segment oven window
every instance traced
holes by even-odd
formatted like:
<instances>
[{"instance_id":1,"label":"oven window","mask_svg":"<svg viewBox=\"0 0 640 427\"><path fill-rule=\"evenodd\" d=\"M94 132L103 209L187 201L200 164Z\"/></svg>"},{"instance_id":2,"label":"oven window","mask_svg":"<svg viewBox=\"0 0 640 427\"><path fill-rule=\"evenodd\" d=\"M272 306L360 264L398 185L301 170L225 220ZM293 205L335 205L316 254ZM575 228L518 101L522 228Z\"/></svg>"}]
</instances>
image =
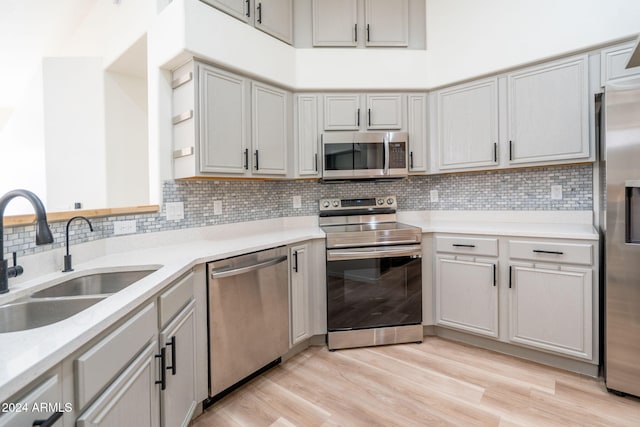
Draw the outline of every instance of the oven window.
<instances>
[{"instance_id":1,"label":"oven window","mask_svg":"<svg viewBox=\"0 0 640 427\"><path fill-rule=\"evenodd\" d=\"M329 331L418 324L422 322L422 298L421 259L408 257L331 261L327 262L327 291L328 327Z\"/></svg>"}]
</instances>

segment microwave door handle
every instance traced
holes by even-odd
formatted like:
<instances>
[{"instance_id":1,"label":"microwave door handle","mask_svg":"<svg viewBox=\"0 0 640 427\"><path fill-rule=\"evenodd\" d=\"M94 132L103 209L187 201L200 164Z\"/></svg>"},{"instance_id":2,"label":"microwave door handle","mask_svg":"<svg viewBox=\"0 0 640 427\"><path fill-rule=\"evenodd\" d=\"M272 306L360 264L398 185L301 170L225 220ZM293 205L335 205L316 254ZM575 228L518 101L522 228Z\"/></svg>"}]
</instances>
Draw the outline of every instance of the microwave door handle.
<instances>
[{"instance_id":1,"label":"microwave door handle","mask_svg":"<svg viewBox=\"0 0 640 427\"><path fill-rule=\"evenodd\" d=\"M384 175L389 175L389 141L386 135L384 138L383 136L383 163Z\"/></svg>"}]
</instances>

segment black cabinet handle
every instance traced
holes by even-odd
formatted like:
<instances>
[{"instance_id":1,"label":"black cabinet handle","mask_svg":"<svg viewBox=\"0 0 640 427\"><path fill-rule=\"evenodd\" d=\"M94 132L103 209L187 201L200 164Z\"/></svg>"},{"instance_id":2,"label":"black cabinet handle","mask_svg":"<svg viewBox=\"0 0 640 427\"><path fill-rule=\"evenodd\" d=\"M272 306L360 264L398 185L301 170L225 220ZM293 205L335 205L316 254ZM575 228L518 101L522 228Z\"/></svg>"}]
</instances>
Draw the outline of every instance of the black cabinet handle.
<instances>
[{"instance_id":1,"label":"black cabinet handle","mask_svg":"<svg viewBox=\"0 0 640 427\"><path fill-rule=\"evenodd\" d=\"M248 149L245 149L244 152L244 169L247 170L248 170L248 158L249 154L248 153Z\"/></svg>"},{"instance_id":2,"label":"black cabinet handle","mask_svg":"<svg viewBox=\"0 0 640 427\"><path fill-rule=\"evenodd\" d=\"M509 266L509 288L512 288L512 266Z\"/></svg>"},{"instance_id":3,"label":"black cabinet handle","mask_svg":"<svg viewBox=\"0 0 640 427\"><path fill-rule=\"evenodd\" d=\"M371 110L369 107L368 112L368 125L370 128L371 124Z\"/></svg>"},{"instance_id":4,"label":"black cabinet handle","mask_svg":"<svg viewBox=\"0 0 640 427\"><path fill-rule=\"evenodd\" d=\"M54 412L48 419L44 420L34 420L32 424L32 426L48 427L52 427L63 415L63 412Z\"/></svg>"},{"instance_id":5,"label":"black cabinet handle","mask_svg":"<svg viewBox=\"0 0 640 427\"><path fill-rule=\"evenodd\" d=\"M511 141L509 141L509 160L512 161L513 159L513 142Z\"/></svg>"},{"instance_id":6,"label":"black cabinet handle","mask_svg":"<svg viewBox=\"0 0 640 427\"><path fill-rule=\"evenodd\" d=\"M497 283L497 281L496 272L497 268L496 264L493 264L493 286L495 287Z\"/></svg>"},{"instance_id":7,"label":"black cabinet handle","mask_svg":"<svg viewBox=\"0 0 640 427\"><path fill-rule=\"evenodd\" d=\"M255 150L255 169L258 170L259 170L259 151L257 150Z\"/></svg>"},{"instance_id":8,"label":"black cabinet handle","mask_svg":"<svg viewBox=\"0 0 640 427\"><path fill-rule=\"evenodd\" d=\"M248 17L252 16L250 14L250 0L245 0L247 10L246 15Z\"/></svg>"},{"instance_id":9,"label":"black cabinet handle","mask_svg":"<svg viewBox=\"0 0 640 427\"><path fill-rule=\"evenodd\" d=\"M453 247L462 247L471 248L475 248L475 245L471 244L452 244Z\"/></svg>"},{"instance_id":10,"label":"black cabinet handle","mask_svg":"<svg viewBox=\"0 0 640 427\"><path fill-rule=\"evenodd\" d=\"M354 24L354 36L355 34L354 39L355 43L359 42L358 41L358 37L357 24L358 23Z\"/></svg>"},{"instance_id":11,"label":"black cabinet handle","mask_svg":"<svg viewBox=\"0 0 640 427\"><path fill-rule=\"evenodd\" d=\"M258 15L257 22L260 24L262 24L262 4L260 3L259 2L257 7Z\"/></svg>"},{"instance_id":12,"label":"black cabinet handle","mask_svg":"<svg viewBox=\"0 0 640 427\"><path fill-rule=\"evenodd\" d=\"M160 384L161 386L161 390L165 390L166 388L166 347L162 347L160 351L160 355L155 355L155 359L160 358L161 360L160 375L161 379L155 381L155 384Z\"/></svg>"},{"instance_id":13,"label":"black cabinet handle","mask_svg":"<svg viewBox=\"0 0 640 427\"><path fill-rule=\"evenodd\" d=\"M170 341L166 343L166 346L171 346L171 366L167 366L165 370L171 370L172 374L172 375L176 375L176 365L177 367L176 360L176 337L172 336Z\"/></svg>"},{"instance_id":14,"label":"black cabinet handle","mask_svg":"<svg viewBox=\"0 0 640 427\"><path fill-rule=\"evenodd\" d=\"M413 154L412 150L409 154L410 160L410 169L413 169L414 167Z\"/></svg>"},{"instance_id":15,"label":"black cabinet handle","mask_svg":"<svg viewBox=\"0 0 640 427\"><path fill-rule=\"evenodd\" d=\"M318 155L319 154L315 153L315 171L318 172Z\"/></svg>"},{"instance_id":16,"label":"black cabinet handle","mask_svg":"<svg viewBox=\"0 0 640 427\"><path fill-rule=\"evenodd\" d=\"M367 38L367 42L371 41L370 40L370 26L371 25L367 24L366 29Z\"/></svg>"},{"instance_id":17,"label":"black cabinet handle","mask_svg":"<svg viewBox=\"0 0 640 427\"><path fill-rule=\"evenodd\" d=\"M497 162L498 161L497 156L497 143L494 143L494 147L493 147L494 149L493 150L494 162Z\"/></svg>"},{"instance_id":18,"label":"black cabinet handle","mask_svg":"<svg viewBox=\"0 0 640 427\"><path fill-rule=\"evenodd\" d=\"M361 126L360 125L360 108L358 108L357 111L357 127Z\"/></svg>"},{"instance_id":19,"label":"black cabinet handle","mask_svg":"<svg viewBox=\"0 0 640 427\"><path fill-rule=\"evenodd\" d=\"M534 249L533 252L536 253L549 254L558 255L562 255L565 253L560 251L556 251L538 250Z\"/></svg>"},{"instance_id":20,"label":"black cabinet handle","mask_svg":"<svg viewBox=\"0 0 640 427\"><path fill-rule=\"evenodd\" d=\"M293 255L294 259L293 271L297 273L298 271L298 251L294 251Z\"/></svg>"}]
</instances>

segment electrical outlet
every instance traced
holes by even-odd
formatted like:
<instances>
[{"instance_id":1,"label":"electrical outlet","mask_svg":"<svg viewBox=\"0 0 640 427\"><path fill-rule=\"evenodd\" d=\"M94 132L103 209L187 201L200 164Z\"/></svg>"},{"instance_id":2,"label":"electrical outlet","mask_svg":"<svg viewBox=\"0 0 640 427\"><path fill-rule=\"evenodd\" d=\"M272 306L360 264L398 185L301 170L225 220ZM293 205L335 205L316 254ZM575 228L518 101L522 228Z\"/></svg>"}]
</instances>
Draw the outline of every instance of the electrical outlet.
<instances>
[{"instance_id":1,"label":"electrical outlet","mask_svg":"<svg viewBox=\"0 0 640 427\"><path fill-rule=\"evenodd\" d=\"M301 196L297 195L298 196L293 196L293 208L296 209L301 209Z\"/></svg>"},{"instance_id":2,"label":"electrical outlet","mask_svg":"<svg viewBox=\"0 0 640 427\"><path fill-rule=\"evenodd\" d=\"M114 235L132 234L137 232L137 224L136 220L128 220L126 221L114 221Z\"/></svg>"},{"instance_id":3,"label":"electrical outlet","mask_svg":"<svg viewBox=\"0 0 640 427\"><path fill-rule=\"evenodd\" d=\"M433 202L438 202L439 200L439 195L438 190L430 190L430 201Z\"/></svg>"},{"instance_id":4,"label":"electrical outlet","mask_svg":"<svg viewBox=\"0 0 640 427\"><path fill-rule=\"evenodd\" d=\"M166 210L166 220L184 220L184 202L169 202L165 204Z\"/></svg>"},{"instance_id":5,"label":"electrical outlet","mask_svg":"<svg viewBox=\"0 0 640 427\"><path fill-rule=\"evenodd\" d=\"M216 215L222 215L223 211L223 207L222 200L217 200L213 202L213 210L214 210L213 214Z\"/></svg>"},{"instance_id":6,"label":"electrical outlet","mask_svg":"<svg viewBox=\"0 0 640 427\"><path fill-rule=\"evenodd\" d=\"M551 199L554 200L562 200L563 196L562 185L552 185L551 188Z\"/></svg>"}]
</instances>

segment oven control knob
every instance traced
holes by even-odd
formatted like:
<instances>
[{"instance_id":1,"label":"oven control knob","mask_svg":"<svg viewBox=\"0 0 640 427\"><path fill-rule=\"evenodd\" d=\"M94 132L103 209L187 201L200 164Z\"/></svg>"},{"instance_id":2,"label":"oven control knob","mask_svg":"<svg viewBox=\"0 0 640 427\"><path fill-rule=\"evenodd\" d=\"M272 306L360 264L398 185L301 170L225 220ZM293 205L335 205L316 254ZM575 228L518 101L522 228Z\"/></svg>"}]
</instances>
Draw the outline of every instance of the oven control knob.
<instances>
[{"instance_id":1,"label":"oven control knob","mask_svg":"<svg viewBox=\"0 0 640 427\"><path fill-rule=\"evenodd\" d=\"M393 205L394 201L394 199L392 198L388 198L387 200L387 204L389 205Z\"/></svg>"},{"instance_id":2,"label":"oven control knob","mask_svg":"<svg viewBox=\"0 0 640 427\"><path fill-rule=\"evenodd\" d=\"M329 201L326 201L326 199L323 203L323 207L326 208L328 208L330 205Z\"/></svg>"},{"instance_id":3,"label":"oven control knob","mask_svg":"<svg viewBox=\"0 0 640 427\"><path fill-rule=\"evenodd\" d=\"M377 199L377 204L379 205L383 205L384 203L384 199Z\"/></svg>"},{"instance_id":4,"label":"oven control knob","mask_svg":"<svg viewBox=\"0 0 640 427\"><path fill-rule=\"evenodd\" d=\"M339 202L338 200L334 200L332 203L333 207L337 208L339 206Z\"/></svg>"}]
</instances>

